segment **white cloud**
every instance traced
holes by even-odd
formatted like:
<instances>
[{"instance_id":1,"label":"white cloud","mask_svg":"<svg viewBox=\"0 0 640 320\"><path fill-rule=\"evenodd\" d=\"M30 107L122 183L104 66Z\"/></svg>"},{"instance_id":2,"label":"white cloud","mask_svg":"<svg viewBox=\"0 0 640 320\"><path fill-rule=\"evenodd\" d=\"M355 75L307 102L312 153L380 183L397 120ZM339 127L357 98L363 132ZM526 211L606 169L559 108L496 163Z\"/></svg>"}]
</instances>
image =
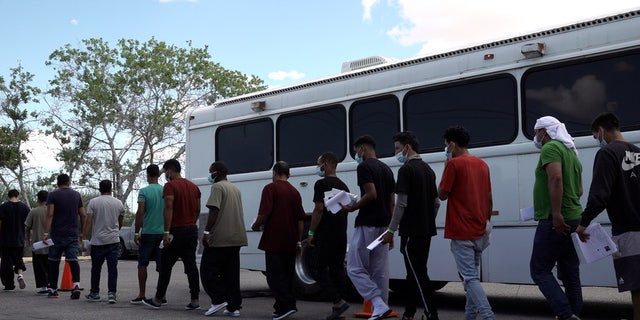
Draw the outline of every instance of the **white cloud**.
<instances>
[{"instance_id":1,"label":"white cloud","mask_svg":"<svg viewBox=\"0 0 640 320\"><path fill-rule=\"evenodd\" d=\"M393 0L388 3L390 9L400 8L398 14L402 21L386 33L403 46L422 45L419 54L428 54L477 44L541 30L620 12L628 11L638 7L638 0L623 0L604 2L588 2L573 0L558 1L554 0L541 0L530 2L495 0L476 1L470 0L449 0L435 1L413 0ZM375 0L362 0L365 14L370 13L370 7L364 6Z\"/></svg>"},{"instance_id":2,"label":"white cloud","mask_svg":"<svg viewBox=\"0 0 640 320\"><path fill-rule=\"evenodd\" d=\"M74 18L75 19L71 19L70 22L72 25L78 25L78 20Z\"/></svg>"},{"instance_id":3,"label":"white cloud","mask_svg":"<svg viewBox=\"0 0 640 320\"><path fill-rule=\"evenodd\" d=\"M287 79L299 80L305 77L305 74L294 70L286 72L287 71L279 71L271 72L268 74L268 78L272 80L276 80L279 81Z\"/></svg>"},{"instance_id":4,"label":"white cloud","mask_svg":"<svg viewBox=\"0 0 640 320\"><path fill-rule=\"evenodd\" d=\"M363 18L362 16L363 21L368 21L369 23L372 19L371 12L372 7L377 3L380 1L378 0L361 0L361 3L363 7Z\"/></svg>"}]
</instances>

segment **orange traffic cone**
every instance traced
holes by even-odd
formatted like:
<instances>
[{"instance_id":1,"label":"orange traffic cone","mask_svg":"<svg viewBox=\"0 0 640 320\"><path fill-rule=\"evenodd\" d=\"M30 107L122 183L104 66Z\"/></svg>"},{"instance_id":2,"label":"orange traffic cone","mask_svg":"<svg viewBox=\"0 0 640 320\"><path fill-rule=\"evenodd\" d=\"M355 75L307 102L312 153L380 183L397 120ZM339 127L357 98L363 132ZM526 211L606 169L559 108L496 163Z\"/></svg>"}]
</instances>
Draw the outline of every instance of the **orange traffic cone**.
<instances>
[{"instance_id":1,"label":"orange traffic cone","mask_svg":"<svg viewBox=\"0 0 640 320\"><path fill-rule=\"evenodd\" d=\"M363 305L363 310L360 312L355 312L354 315L357 318L370 318L372 315L372 305L371 301L364 300ZM386 318L396 317L400 314L397 312L391 312Z\"/></svg>"},{"instance_id":2,"label":"orange traffic cone","mask_svg":"<svg viewBox=\"0 0 640 320\"><path fill-rule=\"evenodd\" d=\"M74 285L72 279L69 262L65 261L65 265L63 274L60 286L58 290L61 291L70 291L74 289Z\"/></svg>"}]
</instances>

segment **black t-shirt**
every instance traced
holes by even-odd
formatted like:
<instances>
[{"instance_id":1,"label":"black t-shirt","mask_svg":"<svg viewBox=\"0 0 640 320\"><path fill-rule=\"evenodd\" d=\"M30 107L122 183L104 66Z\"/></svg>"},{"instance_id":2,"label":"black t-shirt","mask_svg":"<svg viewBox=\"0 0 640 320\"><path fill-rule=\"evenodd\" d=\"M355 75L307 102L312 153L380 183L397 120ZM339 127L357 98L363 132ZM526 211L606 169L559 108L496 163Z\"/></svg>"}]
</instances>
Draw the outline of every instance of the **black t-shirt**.
<instances>
[{"instance_id":1,"label":"black t-shirt","mask_svg":"<svg viewBox=\"0 0 640 320\"><path fill-rule=\"evenodd\" d=\"M630 143L619 141L615 141L598 150L594 159L593 176L586 206L582 214L581 224L586 226L601 212L606 208L612 225L612 235L617 235L630 231L640 231L640 148Z\"/></svg>"},{"instance_id":2,"label":"black t-shirt","mask_svg":"<svg viewBox=\"0 0 640 320\"><path fill-rule=\"evenodd\" d=\"M400 236L432 236L436 235L435 217L435 200L437 196L437 189L435 181L435 174L429 165L420 159L411 159L404 164L398 171L398 177L395 193L402 193L407 195L407 204L399 226L399 230Z\"/></svg>"},{"instance_id":3,"label":"black t-shirt","mask_svg":"<svg viewBox=\"0 0 640 320\"><path fill-rule=\"evenodd\" d=\"M7 201L0 206L0 218L1 222L0 237L0 245L10 247L20 247L24 246L24 242L25 236L24 232L26 219L30 210L27 205L20 201L16 202Z\"/></svg>"},{"instance_id":4,"label":"black t-shirt","mask_svg":"<svg viewBox=\"0 0 640 320\"><path fill-rule=\"evenodd\" d=\"M347 217L347 213L343 211L333 214L325 208L320 223L315 231L314 237L317 239L328 240L336 240L333 242L342 243L346 243ZM324 193L333 189L343 190L349 193L349 189L343 181L336 177L326 177L317 181L314 186L314 195L313 199L314 203L320 202L324 202Z\"/></svg>"},{"instance_id":5,"label":"black t-shirt","mask_svg":"<svg viewBox=\"0 0 640 320\"><path fill-rule=\"evenodd\" d=\"M364 183L373 183L376 189L377 196L376 200L361 208L360 209L355 221L355 227L362 226L384 227L389 225L392 215L390 203L390 197L392 196L395 182L394 181L393 173L389 167L378 159L369 158L360 163L357 168L357 176L358 184L360 188L362 197L366 196L365 195Z\"/></svg>"}]
</instances>

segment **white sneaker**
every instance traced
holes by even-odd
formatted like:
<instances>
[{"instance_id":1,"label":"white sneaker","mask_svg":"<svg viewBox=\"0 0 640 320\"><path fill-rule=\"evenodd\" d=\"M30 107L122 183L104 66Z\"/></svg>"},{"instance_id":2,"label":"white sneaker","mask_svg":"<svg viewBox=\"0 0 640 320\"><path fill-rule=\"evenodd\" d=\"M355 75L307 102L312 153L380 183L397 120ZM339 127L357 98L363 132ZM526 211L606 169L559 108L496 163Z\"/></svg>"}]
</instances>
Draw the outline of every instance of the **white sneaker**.
<instances>
[{"instance_id":1,"label":"white sneaker","mask_svg":"<svg viewBox=\"0 0 640 320\"><path fill-rule=\"evenodd\" d=\"M223 302L223 303L215 305L216 304L212 304L208 310L204 313L205 316L209 316L221 310L227 306L227 302Z\"/></svg>"},{"instance_id":2,"label":"white sneaker","mask_svg":"<svg viewBox=\"0 0 640 320\"><path fill-rule=\"evenodd\" d=\"M234 317L239 317L240 315L240 311L238 310L232 311L234 312L227 310L229 309L225 309L223 313L225 316Z\"/></svg>"}]
</instances>

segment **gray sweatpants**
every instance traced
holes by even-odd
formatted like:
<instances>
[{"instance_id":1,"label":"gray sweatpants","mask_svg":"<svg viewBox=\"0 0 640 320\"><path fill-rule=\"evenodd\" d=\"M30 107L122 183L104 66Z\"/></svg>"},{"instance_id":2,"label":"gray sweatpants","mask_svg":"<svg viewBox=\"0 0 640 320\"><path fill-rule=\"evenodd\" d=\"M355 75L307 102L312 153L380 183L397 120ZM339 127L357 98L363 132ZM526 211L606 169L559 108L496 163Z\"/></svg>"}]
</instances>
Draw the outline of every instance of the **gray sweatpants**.
<instances>
[{"instance_id":1,"label":"gray sweatpants","mask_svg":"<svg viewBox=\"0 0 640 320\"><path fill-rule=\"evenodd\" d=\"M386 231L387 227L378 227L360 226L355 228L354 234L350 243L347 258L347 269L348 275L354 286L362 297L366 300L371 301L374 297L379 296L388 304L389 278L389 263L388 258L389 248L388 244L380 245L373 250L368 250L367 246L384 232Z\"/></svg>"}]
</instances>

